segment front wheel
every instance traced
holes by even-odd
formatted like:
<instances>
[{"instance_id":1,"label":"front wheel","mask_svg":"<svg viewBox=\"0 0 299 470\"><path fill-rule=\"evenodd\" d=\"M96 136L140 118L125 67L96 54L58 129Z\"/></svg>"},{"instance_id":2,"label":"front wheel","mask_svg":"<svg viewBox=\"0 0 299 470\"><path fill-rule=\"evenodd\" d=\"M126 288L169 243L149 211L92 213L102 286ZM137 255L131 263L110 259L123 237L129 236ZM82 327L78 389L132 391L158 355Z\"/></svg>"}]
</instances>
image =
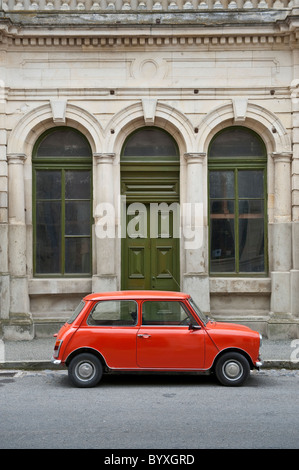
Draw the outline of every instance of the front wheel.
<instances>
[{"instance_id":1,"label":"front wheel","mask_svg":"<svg viewBox=\"0 0 299 470\"><path fill-rule=\"evenodd\" d=\"M220 383L227 386L239 386L243 384L247 379L250 373L250 366L248 361L242 354L234 352L228 352L221 356L218 360L216 364L215 370L216 376Z\"/></svg>"},{"instance_id":2,"label":"front wheel","mask_svg":"<svg viewBox=\"0 0 299 470\"><path fill-rule=\"evenodd\" d=\"M103 372L103 368L101 362L97 357L92 354L87 353L83 353L74 357L71 361L69 365L68 371L68 375L70 380L75 386L80 387L94 387L100 380L102 376Z\"/></svg>"}]
</instances>

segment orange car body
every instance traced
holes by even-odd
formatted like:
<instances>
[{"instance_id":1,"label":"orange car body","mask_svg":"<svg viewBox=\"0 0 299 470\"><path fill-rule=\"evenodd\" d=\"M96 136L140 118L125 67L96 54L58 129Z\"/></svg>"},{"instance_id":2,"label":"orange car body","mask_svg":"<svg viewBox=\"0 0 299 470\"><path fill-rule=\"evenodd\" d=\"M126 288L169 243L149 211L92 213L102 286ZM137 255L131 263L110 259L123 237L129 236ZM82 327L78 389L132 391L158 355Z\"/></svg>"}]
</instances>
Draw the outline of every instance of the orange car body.
<instances>
[{"instance_id":1,"label":"orange car body","mask_svg":"<svg viewBox=\"0 0 299 470\"><path fill-rule=\"evenodd\" d=\"M57 336L52 362L68 366L71 360L78 354L88 352L99 357L106 371L118 370L137 371L212 371L217 358L225 352L237 352L246 358L251 368L258 368L262 364L259 355L261 335L257 332L245 326L229 323L216 322L205 317L196 306L188 294L173 292L145 291L123 291L88 295L84 298L78 314L61 328ZM112 302L130 301L136 308L134 322L127 324L114 322L101 324L91 322L90 316L100 302ZM144 311L153 305L164 305L165 301L168 309L179 304L181 309L188 318L187 322L177 323L153 321L144 322Z\"/></svg>"}]
</instances>

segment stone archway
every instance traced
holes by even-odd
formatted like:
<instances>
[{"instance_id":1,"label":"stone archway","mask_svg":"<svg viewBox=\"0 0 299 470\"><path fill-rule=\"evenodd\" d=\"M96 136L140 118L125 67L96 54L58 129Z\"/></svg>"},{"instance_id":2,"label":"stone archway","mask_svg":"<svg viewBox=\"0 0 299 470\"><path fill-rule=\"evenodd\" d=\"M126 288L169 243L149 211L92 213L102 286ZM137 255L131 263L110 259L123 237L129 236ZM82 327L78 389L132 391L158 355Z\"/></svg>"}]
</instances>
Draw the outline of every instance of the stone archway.
<instances>
[{"instance_id":1,"label":"stone archway","mask_svg":"<svg viewBox=\"0 0 299 470\"><path fill-rule=\"evenodd\" d=\"M32 233L32 184L31 157L33 147L39 136L48 129L63 125L74 127L84 133L89 141L93 153L102 146L103 130L95 117L85 110L77 106L71 105L64 101L50 102L30 110L19 120L9 136L7 147L8 175L8 226L7 247L9 264L8 268L9 274L9 299L7 309L10 315L4 328L4 337L16 339L21 338L29 339L34 335L33 324L30 311L29 290L29 279L32 275L32 262L31 249L26 248L31 245Z\"/></svg>"},{"instance_id":2,"label":"stone archway","mask_svg":"<svg viewBox=\"0 0 299 470\"><path fill-rule=\"evenodd\" d=\"M290 280L292 265L291 188L291 173L292 151L291 138L278 117L266 108L248 101L242 98L237 98L230 103L220 106L209 112L198 125L197 147L206 154L209 144L216 133L229 126L241 125L255 131L264 141L267 151L268 179L267 183L268 195L268 222L270 265L271 272L269 274L271 287L269 291L270 297L269 313L276 318L288 318L291 311L291 302L290 293L291 289ZM232 293L232 286L229 287L229 279L226 283L228 291ZM212 279L211 284L212 291L214 285ZM266 289L267 278L264 283ZM235 291L240 294L241 290Z\"/></svg>"},{"instance_id":3,"label":"stone archway","mask_svg":"<svg viewBox=\"0 0 299 470\"><path fill-rule=\"evenodd\" d=\"M278 153L287 152L291 152L291 140L289 135L278 117L273 113L260 105L249 103L245 100L232 100L231 103L219 106L210 111L198 124L197 148L201 151L206 152L210 141L217 132L225 127L233 125L241 125L247 127L258 133L263 140L267 148L268 154L274 152ZM242 109L238 108L238 102L242 103Z\"/></svg>"},{"instance_id":4,"label":"stone archway","mask_svg":"<svg viewBox=\"0 0 299 470\"><path fill-rule=\"evenodd\" d=\"M8 142L7 151L8 154L24 154L28 157L31 155L32 149L38 137L49 128L62 125L71 126L81 131L86 136L90 143L93 152L99 151L103 144L103 129L95 117L83 108L69 104L65 101L54 101L32 109L22 117L10 134Z\"/></svg>"},{"instance_id":5,"label":"stone archway","mask_svg":"<svg viewBox=\"0 0 299 470\"><path fill-rule=\"evenodd\" d=\"M123 229L121 263L121 279L122 289L180 290L180 192L179 188L180 168L180 159L178 147L172 136L163 129L153 126L146 126L138 129L129 136L124 145L121 155L121 192L124 203L122 207L122 213Z\"/></svg>"}]
</instances>

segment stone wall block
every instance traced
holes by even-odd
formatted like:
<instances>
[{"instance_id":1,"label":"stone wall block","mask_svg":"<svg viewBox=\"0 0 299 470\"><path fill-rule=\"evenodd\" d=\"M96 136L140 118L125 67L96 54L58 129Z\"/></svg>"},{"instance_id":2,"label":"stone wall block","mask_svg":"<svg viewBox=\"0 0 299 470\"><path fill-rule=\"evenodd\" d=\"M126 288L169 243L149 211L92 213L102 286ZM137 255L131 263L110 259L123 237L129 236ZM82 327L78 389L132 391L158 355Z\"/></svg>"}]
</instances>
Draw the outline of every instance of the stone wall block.
<instances>
[{"instance_id":1,"label":"stone wall block","mask_svg":"<svg viewBox=\"0 0 299 470\"><path fill-rule=\"evenodd\" d=\"M290 292L290 272L272 272L271 274L272 286L271 307L271 312L276 315L283 315L291 313Z\"/></svg>"},{"instance_id":2,"label":"stone wall block","mask_svg":"<svg viewBox=\"0 0 299 470\"><path fill-rule=\"evenodd\" d=\"M281 272L290 271L292 264L292 246L291 242L292 236L292 223L276 223L272 225L272 232L273 254L273 270L276 271Z\"/></svg>"}]
</instances>

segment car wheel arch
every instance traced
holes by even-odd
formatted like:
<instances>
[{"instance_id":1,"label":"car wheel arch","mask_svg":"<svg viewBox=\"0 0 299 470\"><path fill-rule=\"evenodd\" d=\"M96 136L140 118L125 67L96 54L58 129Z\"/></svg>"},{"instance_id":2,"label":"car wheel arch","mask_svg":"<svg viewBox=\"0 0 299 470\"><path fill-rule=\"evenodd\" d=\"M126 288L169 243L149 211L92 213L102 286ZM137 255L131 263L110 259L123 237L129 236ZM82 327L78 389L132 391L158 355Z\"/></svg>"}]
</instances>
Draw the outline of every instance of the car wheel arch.
<instances>
[{"instance_id":1,"label":"car wheel arch","mask_svg":"<svg viewBox=\"0 0 299 470\"><path fill-rule=\"evenodd\" d=\"M65 361L65 365L68 367L72 359L78 355L83 353L87 353L92 354L98 358L101 362L104 369L108 369L108 367L105 359L99 351L93 348L87 347L81 347L71 352Z\"/></svg>"},{"instance_id":2,"label":"car wheel arch","mask_svg":"<svg viewBox=\"0 0 299 470\"><path fill-rule=\"evenodd\" d=\"M227 348L220 351L218 353L215 357L212 365L210 369L212 371L214 371L216 365L218 360L225 354L228 353L238 353L244 356L247 360L251 369L255 368L254 367L254 365L252 359L248 353L242 349L231 347L232 348Z\"/></svg>"}]
</instances>

